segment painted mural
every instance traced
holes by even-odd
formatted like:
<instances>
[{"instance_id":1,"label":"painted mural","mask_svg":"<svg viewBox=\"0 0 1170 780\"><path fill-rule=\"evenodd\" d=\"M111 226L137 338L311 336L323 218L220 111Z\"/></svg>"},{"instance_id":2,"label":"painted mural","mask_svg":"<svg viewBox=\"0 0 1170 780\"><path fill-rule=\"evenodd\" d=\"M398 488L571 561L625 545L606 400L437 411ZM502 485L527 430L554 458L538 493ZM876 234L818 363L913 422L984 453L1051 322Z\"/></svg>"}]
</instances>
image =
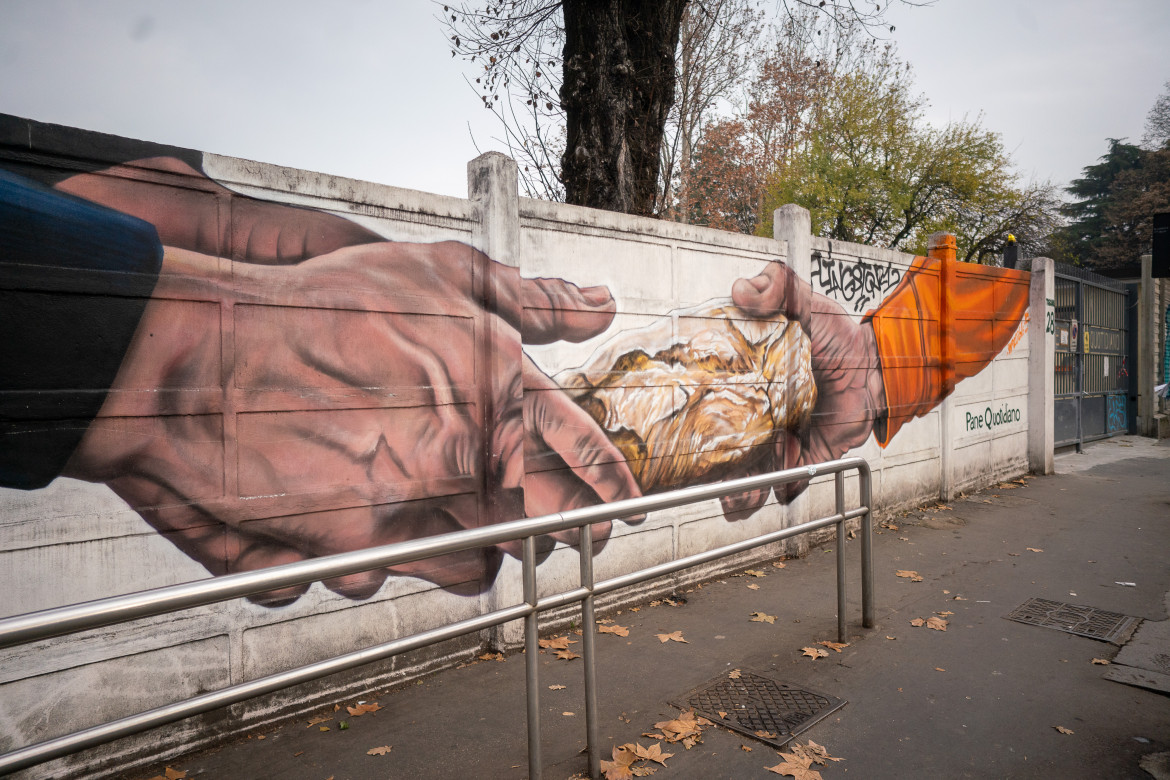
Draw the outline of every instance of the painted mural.
<instances>
[{"instance_id":1,"label":"painted mural","mask_svg":"<svg viewBox=\"0 0 1170 780\"><path fill-rule=\"evenodd\" d=\"M873 437L885 447L906 423L929 412L964 379L981 372L1008 343L1026 313L1028 274L963 266L951 257L917 258L885 297L860 318L777 262L703 306L665 313L659 322L610 335L581 367L549 378L523 351L522 343L586 342L608 330L617 308L610 289L551 278L525 279L463 243L393 243L338 215L230 193L202 172L199 153L125 143L102 150L101 163L0 159L0 238L4 247L0 318L6 338L0 356L0 486L35 491L60 475L107 485L173 545L214 574L241 571L700 483L837 458ZM502 558L517 549L466 554L324 583L350 599L368 598L390 574L414 575L466 594L489 588ZM769 500L768 490L723 500L728 520L748 518ZM851 288L868 303L875 290L869 269ZM261 602L275 607L297 599L302 589L266 595ZM808 485L791 485L775 498L788 502Z\"/></svg>"}]
</instances>

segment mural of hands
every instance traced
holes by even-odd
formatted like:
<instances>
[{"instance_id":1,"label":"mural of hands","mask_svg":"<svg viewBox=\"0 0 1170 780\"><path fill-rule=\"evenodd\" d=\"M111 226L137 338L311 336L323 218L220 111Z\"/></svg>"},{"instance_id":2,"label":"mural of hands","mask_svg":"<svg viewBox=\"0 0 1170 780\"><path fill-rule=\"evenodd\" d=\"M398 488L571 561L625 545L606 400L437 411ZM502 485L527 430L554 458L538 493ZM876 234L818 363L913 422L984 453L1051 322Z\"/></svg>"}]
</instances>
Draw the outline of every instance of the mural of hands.
<instances>
[{"instance_id":1,"label":"mural of hands","mask_svg":"<svg viewBox=\"0 0 1170 780\"><path fill-rule=\"evenodd\" d=\"M588 415L559 390L520 350L520 340L537 343L590 338L610 325L616 306L605 287L582 289L558 279L519 280L517 272L460 243L418 244L381 242L347 247L288 266L233 263L188 250L167 248L161 276L100 416L90 425L65 474L107 484L178 547L215 574L247 570L639 495L638 486L619 452ZM392 572L423 577L445 586L485 587L500 559L471 551L439 560L418 562ZM324 583L352 599L371 596L391 571L374 571ZM308 586L265 595L270 606L295 600ZM479 498L484 483L495 487L490 513ZM230 313L230 334L220 328L221 311ZM525 455L540 468L525 475Z\"/></svg>"},{"instance_id":2,"label":"mural of hands","mask_svg":"<svg viewBox=\"0 0 1170 780\"><path fill-rule=\"evenodd\" d=\"M800 434L777 437L773 461L757 468L758 473L816 463L839 458L851 449L864 443L887 414L882 371L874 330L867 321L857 322L834 300L813 292L809 283L802 280L785 264L773 261L755 278L737 280L732 289L733 300L744 311L759 317L767 317L780 313L799 323L810 340L812 374L817 388L817 400L808 425ZM763 504L768 494L758 492L737 499L724 508L751 512ZM782 503L795 498L808 487L806 480L790 484L777 497Z\"/></svg>"}]
</instances>

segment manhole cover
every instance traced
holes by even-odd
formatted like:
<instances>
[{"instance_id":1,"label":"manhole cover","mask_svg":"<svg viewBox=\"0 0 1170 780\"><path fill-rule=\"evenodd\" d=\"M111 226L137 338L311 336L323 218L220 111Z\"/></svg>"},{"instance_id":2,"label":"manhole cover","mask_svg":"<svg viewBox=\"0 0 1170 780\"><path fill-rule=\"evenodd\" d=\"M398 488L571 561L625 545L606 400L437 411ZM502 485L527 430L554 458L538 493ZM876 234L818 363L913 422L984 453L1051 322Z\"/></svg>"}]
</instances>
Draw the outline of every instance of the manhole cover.
<instances>
[{"instance_id":1,"label":"manhole cover","mask_svg":"<svg viewBox=\"0 0 1170 780\"><path fill-rule=\"evenodd\" d=\"M1077 635L1122 645L1139 623L1139 618L1082 605L1076 605L1033 597L1003 617L1010 620L1054 629Z\"/></svg>"},{"instance_id":2,"label":"manhole cover","mask_svg":"<svg viewBox=\"0 0 1170 780\"><path fill-rule=\"evenodd\" d=\"M780 748L846 703L840 699L775 681L760 674L741 669L740 678L731 679L724 675L704 683L671 704L684 710L691 709L715 723Z\"/></svg>"}]
</instances>

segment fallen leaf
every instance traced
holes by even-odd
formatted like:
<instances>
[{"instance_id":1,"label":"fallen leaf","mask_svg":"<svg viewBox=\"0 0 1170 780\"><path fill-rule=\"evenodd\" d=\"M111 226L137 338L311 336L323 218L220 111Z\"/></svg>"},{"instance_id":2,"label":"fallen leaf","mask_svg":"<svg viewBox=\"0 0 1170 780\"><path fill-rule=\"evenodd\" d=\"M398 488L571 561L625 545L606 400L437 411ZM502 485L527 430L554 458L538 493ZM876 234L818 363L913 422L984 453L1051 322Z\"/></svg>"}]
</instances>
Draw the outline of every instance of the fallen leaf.
<instances>
[{"instance_id":1,"label":"fallen leaf","mask_svg":"<svg viewBox=\"0 0 1170 780\"><path fill-rule=\"evenodd\" d=\"M954 614L952 611L936 611L935 614L942 617L948 617Z\"/></svg>"},{"instance_id":2,"label":"fallen leaf","mask_svg":"<svg viewBox=\"0 0 1170 780\"><path fill-rule=\"evenodd\" d=\"M184 770L176 770L166 766L164 774L165 780L184 780L187 776L187 772Z\"/></svg>"},{"instance_id":3,"label":"fallen leaf","mask_svg":"<svg viewBox=\"0 0 1170 780\"><path fill-rule=\"evenodd\" d=\"M694 710L688 710L675 719L655 723L654 728L662 730L664 736L656 736L670 743L681 742L687 749L696 744L701 737L701 724L709 724L710 722L703 718L696 718ZM645 734L643 736L654 737L657 735Z\"/></svg>"},{"instance_id":4,"label":"fallen leaf","mask_svg":"<svg viewBox=\"0 0 1170 780\"><path fill-rule=\"evenodd\" d=\"M319 726L319 731L323 732L327 732L331 730L329 727L325 726Z\"/></svg>"},{"instance_id":5,"label":"fallen leaf","mask_svg":"<svg viewBox=\"0 0 1170 780\"><path fill-rule=\"evenodd\" d=\"M925 620L921 618L915 618L910 621L910 625L917 627L921 627L925 624Z\"/></svg>"},{"instance_id":6,"label":"fallen leaf","mask_svg":"<svg viewBox=\"0 0 1170 780\"><path fill-rule=\"evenodd\" d=\"M1019 557L1019 554L1017 553L1013 553L1009 552L1008 555L1012 557Z\"/></svg>"},{"instance_id":7,"label":"fallen leaf","mask_svg":"<svg viewBox=\"0 0 1170 780\"><path fill-rule=\"evenodd\" d=\"M741 679L741 670L737 668L730 671L728 675L729 679Z\"/></svg>"},{"instance_id":8,"label":"fallen leaf","mask_svg":"<svg viewBox=\"0 0 1170 780\"><path fill-rule=\"evenodd\" d=\"M780 562L776 561L778 562L771 562L773 567L782 569L786 567L786 565L784 562Z\"/></svg>"},{"instance_id":9,"label":"fallen leaf","mask_svg":"<svg viewBox=\"0 0 1170 780\"><path fill-rule=\"evenodd\" d=\"M632 775L636 777L642 777L654 774L658 768L651 765L643 764L634 765L630 770Z\"/></svg>"},{"instance_id":10,"label":"fallen leaf","mask_svg":"<svg viewBox=\"0 0 1170 780\"><path fill-rule=\"evenodd\" d=\"M751 615L750 622L765 622L770 624L774 624L777 616L768 615L762 612L753 612Z\"/></svg>"},{"instance_id":11,"label":"fallen leaf","mask_svg":"<svg viewBox=\"0 0 1170 780\"><path fill-rule=\"evenodd\" d=\"M641 607L631 607L630 610L631 612L635 612L635 613L640 611Z\"/></svg>"},{"instance_id":12,"label":"fallen leaf","mask_svg":"<svg viewBox=\"0 0 1170 780\"><path fill-rule=\"evenodd\" d=\"M682 630L664 634L655 634L660 641L660 643L665 643L669 641L673 641L683 643L690 643L683 637Z\"/></svg>"},{"instance_id":13,"label":"fallen leaf","mask_svg":"<svg viewBox=\"0 0 1170 780\"><path fill-rule=\"evenodd\" d=\"M1071 735L1075 733L1070 729L1068 729L1062 726L1054 726L1053 728L1062 734Z\"/></svg>"},{"instance_id":14,"label":"fallen leaf","mask_svg":"<svg viewBox=\"0 0 1170 780\"><path fill-rule=\"evenodd\" d=\"M1092 664L1101 665L1108 665L1111 663L1108 659L1093 658L1091 662Z\"/></svg>"},{"instance_id":15,"label":"fallen leaf","mask_svg":"<svg viewBox=\"0 0 1170 780\"><path fill-rule=\"evenodd\" d=\"M304 754L305 751L301 750L303 751L298 751L293 754L293 757L298 757Z\"/></svg>"},{"instance_id":16,"label":"fallen leaf","mask_svg":"<svg viewBox=\"0 0 1170 780\"><path fill-rule=\"evenodd\" d=\"M333 717L318 716L311 719L308 723L306 728L312 727L312 726L331 721Z\"/></svg>"},{"instance_id":17,"label":"fallen leaf","mask_svg":"<svg viewBox=\"0 0 1170 780\"><path fill-rule=\"evenodd\" d=\"M502 653L492 653L488 652L478 656L478 659L485 661L494 660L502 663L505 659Z\"/></svg>"},{"instance_id":18,"label":"fallen leaf","mask_svg":"<svg viewBox=\"0 0 1170 780\"><path fill-rule=\"evenodd\" d=\"M571 641L568 635L564 636L538 640L539 647L547 649L562 650L567 649Z\"/></svg>"},{"instance_id":19,"label":"fallen leaf","mask_svg":"<svg viewBox=\"0 0 1170 780\"><path fill-rule=\"evenodd\" d=\"M563 650L558 650L555 655L558 659L567 660L571 660L576 658L580 658L581 656L568 649Z\"/></svg>"},{"instance_id":20,"label":"fallen leaf","mask_svg":"<svg viewBox=\"0 0 1170 780\"><path fill-rule=\"evenodd\" d=\"M963 601L967 600L966 598L958 595L957 595L953 597L953 600L958 601Z\"/></svg>"},{"instance_id":21,"label":"fallen leaf","mask_svg":"<svg viewBox=\"0 0 1170 780\"><path fill-rule=\"evenodd\" d=\"M896 637L887 635L886 636L885 638L888 640L896 640Z\"/></svg>"},{"instance_id":22,"label":"fallen leaf","mask_svg":"<svg viewBox=\"0 0 1170 780\"><path fill-rule=\"evenodd\" d=\"M749 583L747 586L748 589L757 590L761 589L759 585L753 583Z\"/></svg>"},{"instance_id":23,"label":"fallen leaf","mask_svg":"<svg viewBox=\"0 0 1170 780\"><path fill-rule=\"evenodd\" d=\"M1029 547L1025 550L1030 551L1036 553L1042 553L1044 549Z\"/></svg>"},{"instance_id":24,"label":"fallen leaf","mask_svg":"<svg viewBox=\"0 0 1170 780\"><path fill-rule=\"evenodd\" d=\"M818 644L840 653L843 648L850 646L850 643L840 643L828 641L820 641Z\"/></svg>"},{"instance_id":25,"label":"fallen leaf","mask_svg":"<svg viewBox=\"0 0 1170 780\"><path fill-rule=\"evenodd\" d=\"M778 739L778 733L764 730L758 730L753 733L757 736L766 739Z\"/></svg>"},{"instance_id":26,"label":"fallen leaf","mask_svg":"<svg viewBox=\"0 0 1170 780\"><path fill-rule=\"evenodd\" d=\"M555 685L549 685L548 688L550 690L562 690L566 689L566 685L553 684Z\"/></svg>"},{"instance_id":27,"label":"fallen leaf","mask_svg":"<svg viewBox=\"0 0 1170 780\"><path fill-rule=\"evenodd\" d=\"M819 772L809 769L812 760L789 753L779 753L784 762L772 767L764 767L768 771L780 775L790 776L800 780L823 780L823 776Z\"/></svg>"},{"instance_id":28,"label":"fallen leaf","mask_svg":"<svg viewBox=\"0 0 1170 780\"><path fill-rule=\"evenodd\" d=\"M843 758L833 757L828 754L827 749L823 746L811 740L805 745L795 742L790 745L793 754L800 758L807 759L820 765L827 765L827 761L833 761L835 762L844 760Z\"/></svg>"},{"instance_id":29,"label":"fallen leaf","mask_svg":"<svg viewBox=\"0 0 1170 780\"><path fill-rule=\"evenodd\" d=\"M664 753L661 748L660 744L656 742L646 749L639 744L635 744L635 754L638 759L651 761L666 766L666 760L674 755L670 753Z\"/></svg>"},{"instance_id":30,"label":"fallen leaf","mask_svg":"<svg viewBox=\"0 0 1170 780\"><path fill-rule=\"evenodd\" d=\"M718 716L722 719L724 719L728 716L726 711L719 711L717 712Z\"/></svg>"},{"instance_id":31,"label":"fallen leaf","mask_svg":"<svg viewBox=\"0 0 1170 780\"><path fill-rule=\"evenodd\" d=\"M376 712L382 708L379 704L374 702L366 704L359 704L355 707L348 707L346 708L349 714L354 717L357 717L367 713Z\"/></svg>"},{"instance_id":32,"label":"fallen leaf","mask_svg":"<svg viewBox=\"0 0 1170 780\"><path fill-rule=\"evenodd\" d=\"M939 667L935 667L935 671L941 672L945 672L946 670L943 668Z\"/></svg>"},{"instance_id":33,"label":"fallen leaf","mask_svg":"<svg viewBox=\"0 0 1170 780\"><path fill-rule=\"evenodd\" d=\"M563 711L562 714L564 716L575 716L575 713L571 711Z\"/></svg>"},{"instance_id":34,"label":"fallen leaf","mask_svg":"<svg viewBox=\"0 0 1170 780\"><path fill-rule=\"evenodd\" d=\"M613 624L615 621L611 619L602 619L594 621L599 625Z\"/></svg>"},{"instance_id":35,"label":"fallen leaf","mask_svg":"<svg viewBox=\"0 0 1170 780\"><path fill-rule=\"evenodd\" d=\"M945 595L950 595L950 591L945 589L941 592Z\"/></svg>"},{"instance_id":36,"label":"fallen leaf","mask_svg":"<svg viewBox=\"0 0 1170 780\"><path fill-rule=\"evenodd\" d=\"M262 740L266 739L266 736L264 735L258 735L255 737L259 740Z\"/></svg>"},{"instance_id":37,"label":"fallen leaf","mask_svg":"<svg viewBox=\"0 0 1170 780\"><path fill-rule=\"evenodd\" d=\"M601 633L608 633L623 637L629 636L629 631L627 627L614 624L615 625L605 625L599 626L598 631Z\"/></svg>"},{"instance_id":38,"label":"fallen leaf","mask_svg":"<svg viewBox=\"0 0 1170 780\"><path fill-rule=\"evenodd\" d=\"M765 572L760 570L750 569L745 570L745 574L749 575L753 577L762 577L766 576Z\"/></svg>"},{"instance_id":39,"label":"fallen leaf","mask_svg":"<svg viewBox=\"0 0 1170 780\"><path fill-rule=\"evenodd\" d=\"M933 616L926 620L925 624L927 628L945 632L947 629L948 622L941 618Z\"/></svg>"},{"instance_id":40,"label":"fallen leaf","mask_svg":"<svg viewBox=\"0 0 1170 780\"><path fill-rule=\"evenodd\" d=\"M907 578L914 582L919 582L924 580L916 571L908 570L898 570L895 576L902 578Z\"/></svg>"},{"instance_id":41,"label":"fallen leaf","mask_svg":"<svg viewBox=\"0 0 1170 780\"><path fill-rule=\"evenodd\" d=\"M392 746L381 746L379 747L373 748L366 751L367 755L376 756L382 756L388 754L392 750Z\"/></svg>"},{"instance_id":42,"label":"fallen leaf","mask_svg":"<svg viewBox=\"0 0 1170 780\"><path fill-rule=\"evenodd\" d=\"M752 752L752 748L746 745L741 745L741 750L742 750L746 752Z\"/></svg>"},{"instance_id":43,"label":"fallen leaf","mask_svg":"<svg viewBox=\"0 0 1170 780\"><path fill-rule=\"evenodd\" d=\"M891 530L895 531L899 530L899 526L895 524L886 522L880 524L881 527Z\"/></svg>"},{"instance_id":44,"label":"fallen leaf","mask_svg":"<svg viewBox=\"0 0 1170 780\"><path fill-rule=\"evenodd\" d=\"M829 651L814 647L806 647L802 649L802 654L815 660L819 658L828 656L828 652Z\"/></svg>"},{"instance_id":45,"label":"fallen leaf","mask_svg":"<svg viewBox=\"0 0 1170 780\"><path fill-rule=\"evenodd\" d=\"M631 765L636 761L636 756L630 751L623 747L615 746L612 751L612 761L601 761L601 769L605 774L606 780L628 780L634 776L630 770Z\"/></svg>"},{"instance_id":46,"label":"fallen leaf","mask_svg":"<svg viewBox=\"0 0 1170 780\"><path fill-rule=\"evenodd\" d=\"M659 600L652 600L649 604L649 606L654 607L661 605L662 602Z\"/></svg>"}]
</instances>

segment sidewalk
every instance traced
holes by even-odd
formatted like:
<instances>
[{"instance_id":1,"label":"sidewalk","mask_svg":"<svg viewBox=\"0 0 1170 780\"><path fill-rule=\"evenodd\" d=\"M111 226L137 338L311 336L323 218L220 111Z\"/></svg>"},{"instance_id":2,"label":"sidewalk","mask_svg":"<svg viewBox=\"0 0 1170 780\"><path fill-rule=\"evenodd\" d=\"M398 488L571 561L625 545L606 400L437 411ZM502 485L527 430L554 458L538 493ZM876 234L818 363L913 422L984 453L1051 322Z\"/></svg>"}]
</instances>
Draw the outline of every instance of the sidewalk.
<instances>
[{"instance_id":1,"label":"sidewalk","mask_svg":"<svg viewBox=\"0 0 1170 780\"><path fill-rule=\"evenodd\" d=\"M629 629L629 637L597 636L603 758L614 745L641 741L656 723L679 715L667 702L734 668L754 671L849 702L803 735L846 760L819 769L825 778L1150 778L1138 765L1145 755L1170 751L1170 695L1107 680L1093 659L1113 660L1120 648L1112 644L1002 618L1032 596L1093 607L1155 621L1167 621L1170 589L1170 445L1123 436L1057 458L1057 474L971 495L942 508L911 512L874 538L877 628L861 630L856 540L848 543L851 645L814 661L800 650L835 637L834 555L821 548L780 568L760 566L766 577L736 575L685 593L685 606L650 605L608 616ZM401 690L367 696L383 709L348 720L346 731L334 720L308 728L303 720L168 765L192 778L283 778L307 780L385 778L523 778L527 768L523 657L512 653L503 662L485 661L439 674ZM540 669L545 778L564 780L586 770L581 662L545 654ZM673 755L655 778L766 778L781 759L770 745L712 726L698 745L662 744ZM911 626L910 620L950 611L946 632ZM1170 646L1134 656L1161 658L1170 673ZM660 642L654 634L681 631L688 643ZM774 623L749 621L753 611L777 616ZM915 570L923 581L895 577L896 570ZM366 753L379 746L393 746L385 756ZM162 765L135 777L162 774Z\"/></svg>"}]
</instances>

